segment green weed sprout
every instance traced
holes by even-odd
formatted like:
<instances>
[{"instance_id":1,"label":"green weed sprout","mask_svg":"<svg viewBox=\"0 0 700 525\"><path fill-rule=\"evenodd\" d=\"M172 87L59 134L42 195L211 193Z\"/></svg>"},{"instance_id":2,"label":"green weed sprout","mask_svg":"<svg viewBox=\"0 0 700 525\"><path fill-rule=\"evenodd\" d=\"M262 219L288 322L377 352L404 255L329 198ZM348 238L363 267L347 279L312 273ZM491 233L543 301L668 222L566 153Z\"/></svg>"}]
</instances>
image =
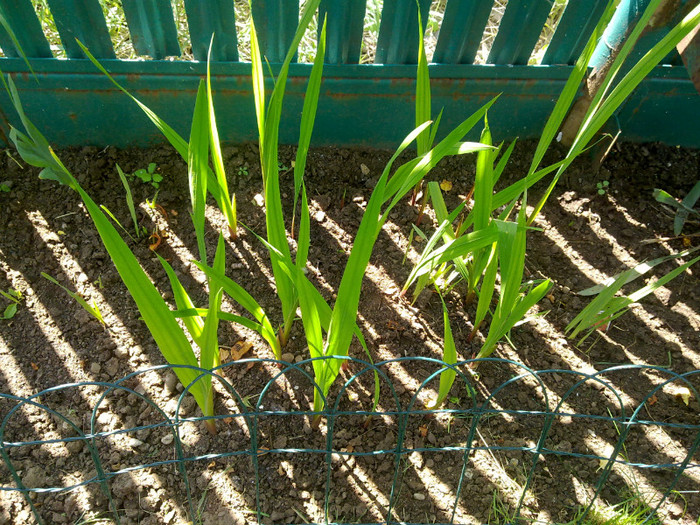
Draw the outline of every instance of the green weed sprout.
<instances>
[{"instance_id":1,"label":"green weed sprout","mask_svg":"<svg viewBox=\"0 0 700 525\"><path fill-rule=\"evenodd\" d=\"M126 196L127 205L132 219L136 236L138 238L142 237L143 231L141 227L140 229L136 212L132 193L126 175L117 163L116 167L121 181L125 190Z\"/></svg>"},{"instance_id":2,"label":"green weed sprout","mask_svg":"<svg viewBox=\"0 0 700 525\"><path fill-rule=\"evenodd\" d=\"M663 190L659 189L655 189L653 193L654 198L659 202L676 210L676 214L674 220L674 234L679 237L687 220L690 215L700 218L700 213L694 207L700 198L700 182L699 180L681 202L679 201Z\"/></svg>"},{"instance_id":3,"label":"green weed sprout","mask_svg":"<svg viewBox=\"0 0 700 525\"><path fill-rule=\"evenodd\" d=\"M629 295L617 296L617 292L626 284L632 281L653 267L671 258L687 255L698 249L696 248L682 253L669 256L636 267L619 274L612 283L602 288L596 287L579 293L584 294L591 293L597 295L567 326L565 330L569 338L576 338L581 332L583 335L577 344L583 343L595 329L607 325L627 311L629 307L639 301L676 277L700 260L699 256L681 265L653 282L648 284Z\"/></svg>"},{"instance_id":4,"label":"green weed sprout","mask_svg":"<svg viewBox=\"0 0 700 525\"><path fill-rule=\"evenodd\" d=\"M73 292L61 284L53 277L41 271L41 276L63 289L69 296L79 303L82 308L100 322L105 327L105 322L100 310L96 303L93 300L91 304L86 301L80 294Z\"/></svg>"},{"instance_id":5,"label":"green weed sprout","mask_svg":"<svg viewBox=\"0 0 700 525\"><path fill-rule=\"evenodd\" d=\"M142 168L135 171L131 176L133 178L137 178L141 180L144 184L151 184L154 188L158 189L161 181L163 180L163 176L155 172L157 165L154 163L149 163L147 168Z\"/></svg>"},{"instance_id":6,"label":"green weed sprout","mask_svg":"<svg viewBox=\"0 0 700 525\"><path fill-rule=\"evenodd\" d=\"M0 290L0 295L1 295L10 301L10 303L4 310L1 316L0 315L0 320L8 320L13 318L16 314L18 306L21 301L23 297L22 292L14 288L10 288L7 292Z\"/></svg>"}]
</instances>

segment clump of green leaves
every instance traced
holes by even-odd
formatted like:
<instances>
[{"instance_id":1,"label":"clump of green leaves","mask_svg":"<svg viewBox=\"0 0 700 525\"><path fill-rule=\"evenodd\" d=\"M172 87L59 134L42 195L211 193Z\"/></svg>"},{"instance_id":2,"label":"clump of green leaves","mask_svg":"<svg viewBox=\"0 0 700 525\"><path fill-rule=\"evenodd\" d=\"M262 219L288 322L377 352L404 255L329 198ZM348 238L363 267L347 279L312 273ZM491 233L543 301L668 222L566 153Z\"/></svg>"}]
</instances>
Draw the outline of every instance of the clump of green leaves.
<instances>
[{"instance_id":1,"label":"clump of green leaves","mask_svg":"<svg viewBox=\"0 0 700 525\"><path fill-rule=\"evenodd\" d=\"M643 275L657 265L673 259L686 257L700 248L694 248L682 252L659 258L636 266L611 278L609 282L589 288L580 292L579 295L593 295L597 296L565 327L569 338L576 338L579 334L583 334L578 343L582 343L597 329L608 325L628 310L631 306L681 274L696 262L700 261L699 256L683 264L656 280L628 295L617 295L623 286Z\"/></svg>"},{"instance_id":2,"label":"clump of green leaves","mask_svg":"<svg viewBox=\"0 0 700 525\"><path fill-rule=\"evenodd\" d=\"M674 226L674 233L676 236L680 235L686 222L690 215L700 219L700 213L694 208L700 198L700 182L699 180L681 202L662 189L655 189L653 193L655 199L661 203L675 211Z\"/></svg>"},{"instance_id":3,"label":"clump of green leaves","mask_svg":"<svg viewBox=\"0 0 700 525\"><path fill-rule=\"evenodd\" d=\"M135 171L127 176L132 180L137 179L141 180L145 184L149 184L155 188L158 189L163 179L162 175L156 172L157 167L156 163L149 163L147 168L142 168Z\"/></svg>"},{"instance_id":4,"label":"clump of green leaves","mask_svg":"<svg viewBox=\"0 0 700 525\"><path fill-rule=\"evenodd\" d=\"M8 320L13 318L16 314L17 310L19 304L23 298L23 294L20 290L12 288L8 288L7 292L0 290L0 295L1 295L10 301L10 304L6 306L4 310L0 319L4 320Z\"/></svg>"},{"instance_id":5,"label":"clump of green leaves","mask_svg":"<svg viewBox=\"0 0 700 525\"><path fill-rule=\"evenodd\" d=\"M604 181L598 182L596 185L597 193L600 195L604 195L607 193L609 185L609 181L605 180Z\"/></svg>"},{"instance_id":6,"label":"clump of green leaves","mask_svg":"<svg viewBox=\"0 0 700 525\"><path fill-rule=\"evenodd\" d=\"M0 193L6 193L11 191L11 187L8 183L4 182L2 183L0 183Z\"/></svg>"}]
</instances>

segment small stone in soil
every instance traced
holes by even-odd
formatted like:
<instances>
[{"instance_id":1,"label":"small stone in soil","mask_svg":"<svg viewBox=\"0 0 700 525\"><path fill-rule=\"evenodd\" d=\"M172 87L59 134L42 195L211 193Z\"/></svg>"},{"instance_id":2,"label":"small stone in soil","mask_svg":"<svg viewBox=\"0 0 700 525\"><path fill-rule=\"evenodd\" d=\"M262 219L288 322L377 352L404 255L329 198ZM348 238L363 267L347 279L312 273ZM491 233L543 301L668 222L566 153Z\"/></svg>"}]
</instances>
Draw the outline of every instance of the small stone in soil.
<instances>
[{"instance_id":1,"label":"small stone in soil","mask_svg":"<svg viewBox=\"0 0 700 525\"><path fill-rule=\"evenodd\" d=\"M419 501L424 501L426 498L425 494L421 493L414 493L413 498Z\"/></svg>"}]
</instances>

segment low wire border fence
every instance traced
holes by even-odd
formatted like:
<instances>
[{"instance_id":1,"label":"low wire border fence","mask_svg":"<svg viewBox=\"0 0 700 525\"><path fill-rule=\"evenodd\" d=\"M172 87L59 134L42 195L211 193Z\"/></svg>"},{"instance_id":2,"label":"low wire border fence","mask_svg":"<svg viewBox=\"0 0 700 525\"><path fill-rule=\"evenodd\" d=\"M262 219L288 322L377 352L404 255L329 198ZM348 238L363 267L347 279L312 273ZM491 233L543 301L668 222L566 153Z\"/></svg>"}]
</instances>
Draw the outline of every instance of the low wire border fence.
<instances>
[{"instance_id":1,"label":"low wire border fence","mask_svg":"<svg viewBox=\"0 0 700 525\"><path fill-rule=\"evenodd\" d=\"M49 388L26 398L0 392L4 416L0 425L0 455L12 479L0 480L0 491L22 494L38 523L44 522L32 494L52 494L69 492L88 485L99 485L108 502L115 522L120 524L120 515L110 491L110 482L119 476L143 469L174 465L182 477L187 496L187 506L193 520L198 515L186 466L191 463L241 456L249 458L254 474L256 518L262 524L268 516L262 509L260 454L264 453L315 454L325 457L324 523L331 523L328 509L334 458L393 455L394 473L384 520L371 523L406 524L393 513L400 487L403 460L413 453L461 452L462 460L449 523L455 523L461 493L467 481L465 474L472 454L477 451L523 452L532 457L513 517L517 520L537 469L550 455L599 461L600 467L593 494L579 517L580 522L595 504L616 465L645 469L664 469L674 472L671 481L646 514L647 520L652 518L674 490L683 474L700 467L694 456L700 445L700 425L697 414L687 423L652 420L648 408L658 402L658 397L672 385L683 393L685 404L700 400L691 380L700 380L700 370L679 374L662 367L639 365L620 365L589 373L562 369L534 370L514 361L492 358L464 361L451 365L432 358L406 357L372 363L344 356L329 356L292 363L263 359L243 359L226 363L211 371L201 369L198 380L208 375L235 400L240 412L214 415L215 420L243 419L251 443L247 449L187 456L182 441L182 425L211 418L179 416L192 384L181 390L173 418L145 393L126 385L145 374L192 367L164 365L134 372L115 382L79 382ZM12 448L65 444L80 441L87 450L94 465L94 476L73 485L50 487L30 487L25 485L11 456ZM323 411L299 410L264 410L264 403L274 384L297 371L319 392L311 371L312 361L338 358L360 369L343 382L338 382ZM175 458L109 470L97 443L111 436L124 435L158 428L170 430ZM396 447L356 452L333 447L337 419L344 416L386 416L397 419ZM259 429L261 419L270 416L291 416L307 420L319 415L325 420L325 448L261 448ZM547 447L553 425L560 418L613 425L619 437L608 454L584 453ZM633 429L639 427L661 429L665 432L682 431L689 437L684 460L675 462L653 463L627 460L624 444ZM409 446L405 440L410 417L441 414L470 420L466 441L447 446ZM479 445L478 424L493 415L540 418L542 429L534 446ZM136 396L163 418L158 423L98 432L98 413L105 408L107 397L117 390ZM42 400L53 394L87 387L105 389L91 411L89 431L84 431L71 415L47 406ZM27 408L43 413L48 419L62 424L74 436L20 441L7 441L6 436L18 415ZM250 367L262 364L275 370L253 403L242 397L223 372L234 366ZM364 410L343 410L340 405L352 386L366 374L390 393L389 400L383 399L378 408ZM426 394L437 382L442 372L453 370L456 378L452 393L462 385L470 402L468 407L422 408ZM506 389L526 380L541 393L542 410L500 408L494 401ZM618 410L617 416L608 407L607 415L579 413L566 409L569 401L576 397L584 386L595 386ZM659 377L658 381L637 405L630 407L622 386L615 387L605 376L620 374L633 378L635 374L649 374ZM400 396L387 370L393 365L409 368L423 364L434 369L409 396ZM479 397L479 373L485 363L508 367L512 376ZM545 380L554 378L560 383L562 377L570 379L562 394L553 394ZM395 405L395 409L386 409L387 404ZM409 400L404 407L400 398Z\"/></svg>"}]
</instances>

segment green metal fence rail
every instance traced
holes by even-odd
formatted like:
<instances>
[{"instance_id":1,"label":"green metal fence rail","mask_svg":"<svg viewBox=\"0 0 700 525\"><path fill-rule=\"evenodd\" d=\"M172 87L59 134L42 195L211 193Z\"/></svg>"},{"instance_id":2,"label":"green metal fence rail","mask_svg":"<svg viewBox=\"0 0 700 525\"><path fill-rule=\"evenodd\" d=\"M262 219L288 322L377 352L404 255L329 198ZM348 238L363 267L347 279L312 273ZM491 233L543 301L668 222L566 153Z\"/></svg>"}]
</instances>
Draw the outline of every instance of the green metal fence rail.
<instances>
[{"instance_id":1,"label":"green metal fence rail","mask_svg":"<svg viewBox=\"0 0 700 525\"><path fill-rule=\"evenodd\" d=\"M403 481L402 472L412 453L457 454L462 458L453 464L460 473L453 487L455 496L449 523L454 523L461 494L467 482L466 472L475 451L520 452L527 458L522 463L528 473L512 518L517 521L526 493L532 488L535 475L546 469L547 457L569 458L578 465L595 460L601 463L586 512L593 507L617 465L668 472L668 485L658 489L660 496L646 516L650 520L682 479L696 480L700 463L697 454L700 443L700 426L695 415L688 422L653 419L649 411L669 386L686 390L694 400L700 399L693 383L700 379L700 369L679 375L661 366L621 365L589 374L570 370L534 370L513 361L492 358L460 362L452 366L434 359L415 357L398 358L372 364L356 359L341 356L353 371L329 398L324 412L269 410L270 391L296 374L290 384L298 384L300 379L315 389L309 359L293 364L261 359L248 359L227 363L212 372L201 369L202 377L209 373L238 409L214 417L221 421L240 421L248 433L248 446L235 450L212 451L188 456L182 426L205 418L181 417L183 403L192 384L179 395L174 417L169 417L163 408L148 395L128 386L149 372L163 374L174 367L166 365L136 372L114 383L86 382L56 386L26 398L0 393L4 416L0 425L0 452L9 475L1 481L0 491L20 492L40 523L43 515L31 495L69 492L91 485L99 485L109 502L115 522L121 520L110 491L115 479L141 469L170 466L176 467L184 485L191 519L197 516L197 497L188 476L188 466L220 459L247 458L252 466L257 523L265 523L270 502L260 490L264 475L260 465L260 454L278 454L282 457L314 456L323 458L325 475L319 477L315 487L324 491L325 524L330 522L329 501L333 485L334 458L393 457L394 471L383 523L401 524L394 510ZM83 452L94 463L94 477L71 485L39 487L26 485L19 474L14 450L73 442L84 443ZM130 436L157 428L172 434L173 458L114 469L109 469L109 437ZM298 428L319 412L326 420L325 446L314 448L262 448L260 426L266 417L289 416ZM343 427L343 417L365 416L394 418L396 430L395 447L352 450L338 446L337 439ZM632 433L641 430L658 430L684 438L686 456L680 461L653 462L629 457L626 442ZM407 429L417 420L443 414L464 422L466 438L442 447L407 442ZM108 399L119 391L130 394L155 411L157 423L99 432L98 414L105 410L116 413L120 406ZM479 427L495 416L524 419L540 431L533 433L533 446L486 445L479 442ZM572 424L572 419L590 432L599 424L615 428L618 438L606 455L576 447L587 435L571 434L574 445L565 451L551 443L555 428ZM83 429L73 414L50 407L47 400L58 392L67 395L89 388L102 393L93 407L88 430ZM270 362L281 365L259 392L255 403L246 400L227 377L234 372ZM433 385L442 371L454 368L458 379L452 391L463 398L459 407L452 404L448 408L426 409L420 398ZM373 380L376 373L386 393L378 410L347 410L342 403L363 378ZM30 407L36 421L60 423L68 436L44 436L22 441L8 441L8 433L20 430L17 418ZM629 385L650 372L660 379L634 407L611 382L612 375ZM427 366L426 376L415 389L400 395L388 370L395 365L410 370ZM510 388L523 386L541 393L538 410L519 406L502 406L502 394ZM480 366L503 366L512 377L478 395L479 381L472 372L477 361ZM566 407L593 386L610 405L599 413L582 413ZM553 400L545 384L565 385ZM46 472L55 470L54 465L44 465Z\"/></svg>"},{"instance_id":2,"label":"green metal fence rail","mask_svg":"<svg viewBox=\"0 0 700 525\"><path fill-rule=\"evenodd\" d=\"M13 75L31 119L59 146L149 145L163 140L144 115L86 60L75 39L80 39L121 83L182 133L188 130L198 81L205 73L204 61L212 33L214 37L212 66L222 138L230 143L256 140L249 64L239 62L233 0L185 0L193 61L167 59L182 55L169 0L123 0L122 4L136 53L151 60L117 60L99 0L48 0L67 60L54 59L30 0L0 0L0 12L11 25L36 74L31 74L7 33L0 27L0 45L6 57L0 59L0 70ZM509 0L485 65L473 64L493 1L448 0L444 13L431 69L433 106L444 109L442 129L450 129L486 100L502 94L488 116L500 139L537 137L571 69L605 4L604 0L569 0L540 66L526 65L552 6L552 0ZM412 127L418 18L415 0L384 0L374 63L358 65L366 7L366 0L323 0L320 12L328 15L327 60L314 137L315 145L356 145L394 147ZM610 126L622 129L624 140L653 141L700 147L700 125L687 115L700 114L700 99L675 51L642 85L618 113ZM262 50L270 64L279 63L287 48L298 18L298 2L289 0L252 0L252 11L257 23ZM301 111L305 81L311 64L295 64L290 71L286 116L296 115ZM624 0L619 5L631 14L621 18L622 27L649 0ZM0 93L0 119L14 121L6 93ZM282 124L281 142L292 143L296 140L296 126ZM664 26L651 32L639 45L641 52L665 33ZM431 1L420 0L421 18L425 25ZM606 55L604 42L596 60Z\"/></svg>"}]
</instances>

